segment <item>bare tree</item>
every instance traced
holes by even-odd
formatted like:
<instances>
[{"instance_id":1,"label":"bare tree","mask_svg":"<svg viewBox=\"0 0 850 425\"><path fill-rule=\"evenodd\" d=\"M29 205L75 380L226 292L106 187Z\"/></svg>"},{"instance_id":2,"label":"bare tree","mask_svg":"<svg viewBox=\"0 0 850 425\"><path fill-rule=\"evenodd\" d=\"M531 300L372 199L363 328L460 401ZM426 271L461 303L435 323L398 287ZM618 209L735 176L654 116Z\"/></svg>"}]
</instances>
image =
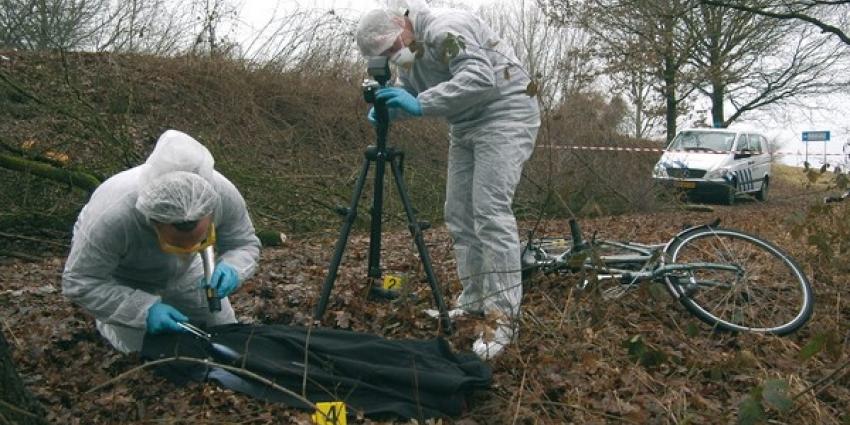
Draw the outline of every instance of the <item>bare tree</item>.
<instances>
[{"instance_id":1,"label":"bare tree","mask_svg":"<svg viewBox=\"0 0 850 425\"><path fill-rule=\"evenodd\" d=\"M609 73L615 87L623 96L625 101L630 105L628 114L624 116L624 132L636 138L646 138L657 128L664 116L664 107L663 100L659 95L658 91L653 88L653 81L651 70L639 64L624 67L619 71Z\"/></svg>"},{"instance_id":2,"label":"bare tree","mask_svg":"<svg viewBox=\"0 0 850 425\"><path fill-rule=\"evenodd\" d=\"M190 51L218 52L229 44L222 30L235 14L235 8L226 0L0 0L0 47L30 50L51 49L67 51L72 50L130 52L140 52L158 55L169 55Z\"/></svg>"},{"instance_id":3,"label":"bare tree","mask_svg":"<svg viewBox=\"0 0 850 425\"><path fill-rule=\"evenodd\" d=\"M684 15L691 38L694 42L690 61L696 73L696 88L711 99L712 124L716 127L725 127L749 111L781 104L788 99L820 92L831 87L831 79L828 70L836 64L840 57L835 47L807 29L788 21L781 21L736 9L704 5L698 5L692 13ZM727 118L725 108L727 101L734 109Z\"/></svg>"},{"instance_id":4,"label":"bare tree","mask_svg":"<svg viewBox=\"0 0 850 425\"><path fill-rule=\"evenodd\" d=\"M196 32L195 40L190 51L194 53L199 53L205 50L211 56L221 53L221 47L226 41L221 36L219 32L224 23L225 19L235 13L235 9L224 0L192 0L191 7L192 14L199 17L200 27Z\"/></svg>"},{"instance_id":5,"label":"bare tree","mask_svg":"<svg viewBox=\"0 0 850 425\"><path fill-rule=\"evenodd\" d=\"M30 0L0 0L0 47L7 48L19 48L23 47L24 35L28 28L28 23L35 12L35 3Z\"/></svg>"},{"instance_id":6,"label":"bare tree","mask_svg":"<svg viewBox=\"0 0 850 425\"><path fill-rule=\"evenodd\" d=\"M116 49L142 52L157 55L172 55L190 50L196 35L202 32L196 27L194 19L196 15L192 9L192 5L166 0L151 0L150 2L146 1L140 9L133 26L128 27L124 37L136 37L136 41L130 43L131 49Z\"/></svg>"},{"instance_id":7,"label":"bare tree","mask_svg":"<svg viewBox=\"0 0 850 425\"><path fill-rule=\"evenodd\" d=\"M599 64L595 63L592 53L590 34L577 26L568 24L558 25L546 16L534 1L521 0L515 3L500 3L482 8L479 13L494 29L501 37L502 41L510 44L525 69L540 84L538 93L545 106L553 106L571 96L590 90L599 72Z\"/></svg>"},{"instance_id":8,"label":"bare tree","mask_svg":"<svg viewBox=\"0 0 850 425\"><path fill-rule=\"evenodd\" d=\"M834 35L843 43L850 45L850 37L847 30L850 23L850 0L781 0L758 4L754 4L747 0L696 0L706 5L730 8L780 20L793 20L800 21L810 24L824 32Z\"/></svg>"},{"instance_id":9,"label":"bare tree","mask_svg":"<svg viewBox=\"0 0 850 425\"><path fill-rule=\"evenodd\" d=\"M162 0L127 0L115 2L111 5L110 9L102 14L102 19L109 24L102 26L100 31L95 34L90 42L92 49L98 51L135 52L146 51L151 44L161 45L161 42L151 42L158 38L156 28L157 24L164 20L165 14L159 15L157 11L164 11L168 9ZM154 49L156 53L165 53L160 50Z\"/></svg>"},{"instance_id":10,"label":"bare tree","mask_svg":"<svg viewBox=\"0 0 850 425\"><path fill-rule=\"evenodd\" d=\"M653 78L653 86L664 99L667 139L671 140L676 132L676 122L680 108L692 89L686 72L693 42L684 23L684 17L690 10L687 0L587 0L580 4L566 0L540 0L551 18L578 22L593 35L600 55L607 61L612 72L642 72L645 68Z\"/></svg>"},{"instance_id":11,"label":"bare tree","mask_svg":"<svg viewBox=\"0 0 850 425\"><path fill-rule=\"evenodd\" d=\"M31 50L50 49L70 50L82 47L105 23L100 19L103 12L108 9L108 0L2 0L0 11L0 36L5 47Z\"/></svg>"},{"instance_id":12,"label":"bare tree","mask_svg":"<svg viewBox=\"0 0 850 425\"><path fill-rule=\"evenodd\" d=\"M339 73L348 72L355 56L353 50L353 36L356 20L345 16L332 9L296 9L281 17L273 12L262 28L256 31L254 38L245 44L243 58L254 63L259 63L281 70L316 72L325 71Z\"/></svg>"}]
</instances>

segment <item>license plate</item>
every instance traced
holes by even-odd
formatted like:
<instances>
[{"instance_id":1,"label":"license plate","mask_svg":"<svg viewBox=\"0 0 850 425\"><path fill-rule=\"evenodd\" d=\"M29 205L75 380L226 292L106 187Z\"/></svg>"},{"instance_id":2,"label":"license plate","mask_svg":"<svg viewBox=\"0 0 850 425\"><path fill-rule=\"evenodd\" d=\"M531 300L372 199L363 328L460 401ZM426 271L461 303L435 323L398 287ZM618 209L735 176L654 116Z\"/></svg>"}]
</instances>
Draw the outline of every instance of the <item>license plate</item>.
<instances>
[{"instance_id":1,"label":"license plate","mask_svg":"<svg viewBox=\"0 0 850 425\"><path fill-rule=\"evenodd\" d=\"M695 182L687 181L678 181L675 183L676 187L688 189L692 189L696 187L696 183Z\"/></svg>"}]
</instances>

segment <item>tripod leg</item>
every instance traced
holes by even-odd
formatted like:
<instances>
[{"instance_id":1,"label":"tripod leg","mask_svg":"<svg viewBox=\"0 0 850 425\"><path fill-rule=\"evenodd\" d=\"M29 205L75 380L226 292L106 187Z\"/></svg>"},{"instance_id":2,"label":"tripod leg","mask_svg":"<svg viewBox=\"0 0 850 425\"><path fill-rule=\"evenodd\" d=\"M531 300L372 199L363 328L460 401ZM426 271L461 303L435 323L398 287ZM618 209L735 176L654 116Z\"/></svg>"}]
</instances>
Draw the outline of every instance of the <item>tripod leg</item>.
<instances>
[{"instance_id":1,"label":"tripod leg","mask_svg":"<svg viewBox=\"0 0 850 425\"><path fill-rule=\"evenodd\" d=\"M373 204L371 212L370 229L370 239L368 261L368 275L370 278L370 286L381 277L380 260L381 254L382 220L385 166L386 168L386 156L383 152L377 151L374 159L375 163L375 170Z\"/></svg>"},{"instance_id":2,"label":"tripod leg","mask_svg":"<svg viewBox=\"0 0 850 425\"><path fill-rule=\"evenodd\" d=\"M453 332L451 319L449 318L447 310L438 281L433 269L429 253L426 246L422 232L416 219L404 181L399 162L399 156L395 156L391 162L395 182L407 216L408 224L418 250L419 255L434 298L435 303L439 311L443 330L447 335Z\"/></svg>"},{"instance_id":3,"label":"tripod leg","mask_svg":"<svg viewBox=\"0 0 850 425\"><path fill-rule=\"evenodd\" d=\"M328 273L324 281L319 300L314 313L314 320L320 320L326 311L329 296L335 281L351 228L356 218L359 200L363 190L371 161L369 159L365 159L360 173L356 182L354 193L348 210L344 219L340 233L329 268Z\"/></svg>"}]
</instances>

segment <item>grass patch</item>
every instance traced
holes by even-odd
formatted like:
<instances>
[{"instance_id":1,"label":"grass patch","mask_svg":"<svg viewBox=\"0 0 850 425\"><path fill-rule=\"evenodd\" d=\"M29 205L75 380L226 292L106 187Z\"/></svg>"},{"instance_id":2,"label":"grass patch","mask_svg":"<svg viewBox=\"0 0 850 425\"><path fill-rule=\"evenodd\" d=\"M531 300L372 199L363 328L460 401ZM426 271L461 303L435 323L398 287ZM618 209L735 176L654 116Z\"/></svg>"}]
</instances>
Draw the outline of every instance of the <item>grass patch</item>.
<instances>
[{"instance_id":1,"label":"grass patch","mask_svg":"<svg viewBox=\"0 0 850 425\"><path fill-rule=\"evenodd\" d=\"M784 183L791 186L807 189L811 191L826 191L836 189L839 184L838 180L842 180L845 177L841 174L828 170L823 170L811 168L808 169L786 165L782 165L774 163L772 166L772 175L775 181Z\"/></svg>"}]
</instances>

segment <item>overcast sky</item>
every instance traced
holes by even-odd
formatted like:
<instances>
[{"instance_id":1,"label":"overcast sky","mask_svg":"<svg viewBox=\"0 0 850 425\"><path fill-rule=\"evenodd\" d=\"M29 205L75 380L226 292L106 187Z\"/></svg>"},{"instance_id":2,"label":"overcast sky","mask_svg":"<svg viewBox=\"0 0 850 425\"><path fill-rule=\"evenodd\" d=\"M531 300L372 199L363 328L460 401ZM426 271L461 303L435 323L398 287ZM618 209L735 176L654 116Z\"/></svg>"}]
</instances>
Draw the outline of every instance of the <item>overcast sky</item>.
<instances>
[{"instance_id":1,"label":"overcast sky","mask_svg":"<svg viewBox=\"0 0 850 425\"><path fill-rule=\"evenodd\" d=\"M801 132L806 131L831 131L831 141L826 145L822 142L812 143L808 146L810 155L814 152L821 154L826 146L828 153L842 153L844 144L850 141L850 95L845 93L827 97L806 99L804 103L810 106L811 110L799 109L787 111L784 115L776 114L737 123L732 127L744 127L758 130L781 141L783 145L781 150L793 153L806 151L801 139ZM246 39L251 37L254 31L261 29L270 19L283 17L295 10L312 10L331 11L355 22L363 12L385 4L380 0L242 0L238 5L242 24L235 35L237 39ZM499 0L443 0L442 2L475 10L484 5L495 3Z\"/></svg>"}]
</instances>

